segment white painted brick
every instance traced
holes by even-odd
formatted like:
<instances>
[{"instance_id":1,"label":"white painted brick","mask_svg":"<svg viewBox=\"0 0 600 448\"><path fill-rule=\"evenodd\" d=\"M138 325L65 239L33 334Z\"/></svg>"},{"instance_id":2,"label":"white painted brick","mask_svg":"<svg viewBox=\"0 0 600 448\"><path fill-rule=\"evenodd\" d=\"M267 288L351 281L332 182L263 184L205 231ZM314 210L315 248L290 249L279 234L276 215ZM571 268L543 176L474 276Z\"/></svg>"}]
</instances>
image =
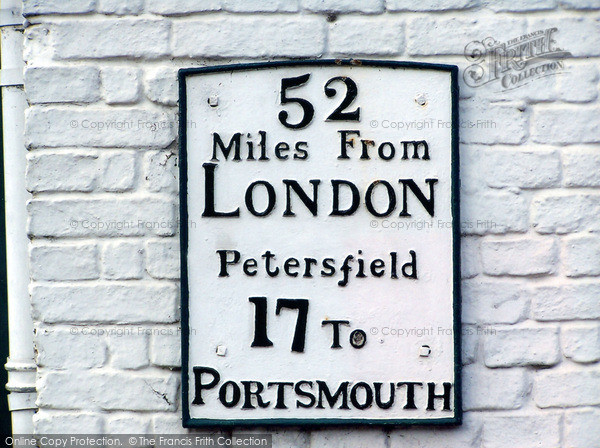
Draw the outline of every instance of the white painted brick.
<instances>
[{"instance_id":1,"label":"white painted brick","mask_svg":"<svg viewBox=\"0 0 600 448\"><path fill-rule=\"evenodd\" d=\"M63 0L23 0L23 15L28 16L46 14L72 14L93 12L96 0L70 0L68 3Z\"/></svg>"},{"instance_id":2,"label":"white painted brick","mask_svg":"<svg viewBox=\"0 0 600 448\"><path fill-rule=\"evenodd\" d=\"M472 365L463 367L462 378L464 398L463 397L464 410L478 410L519 409L523 403L528 394L529 384L525 369L513 369L491 370L479 365Z\"/></svg>"},{"instance_id":3,"label":"white painted brick","mask_svg":"<svg viewBox=\"0 0 600 448\"><path fill-rule=\"evenodd\" d=\"M177 224L174 205L170 202L148 198L146 199L103 199L81 200L55 200L35 199L30 202L28 207L30 218L28 231L30 235L39 237L116 236L128 236L157 235L166 236L175 234Z\"/></svg>"},{"instance_id":4,"label":"white painted brick","mask_svg":"<svg viewBox=\"0 0 600 448\"><path fill-rule=\"evenodd\" d=\"M562 150L562 165L564 185L568 187L600 187L600 151L595 148L580 147L573 148L569 147Z\"/></svg>"},{"instance_id":5,"label":"white painted brick","mask_svg":"<svg viewBox=\"0 0 600 448\"><path fill-rule=\"evenodd\" d=\"M179 242L175 239L168 239L170 240L149 241L146 246L146 270L152 277L160 279L179 279L180 275L180 261Z\"/></svg>"},{"instance_id":6,"label":"white painted brick","mask_svg":"<svg viewBox=\"0 0 600 448\"><path fill-rule=\"evenodd\" d=\"M390 448L463 448L472 448L479 447L479 441L481 430L481 420L472 412L468 412L464 414L464 420L462 425L457 427L413 427L394 430L390 432Z\"/></svg>"},{"instance_id":7,"label":"white painted brick","mask_svg":"<svg viewBox=\"0 0 600 448\"><path fill-rule=\"evenodd\" d=\"M104 244L101 257L103 277L108 279L117 280L138 279L143 277L143 251L142 244L138 242L125 242L117 241Z\"/></svg>"},{"instance_id":8,"label":"white painted brick","mask_svg":"<svg viewBox=\"0 0 600 448\"><path fill-rule=\"evenodd\" d=\"M554 327L547 328L521 328L497 329L484 336L483 342L484 362L487 367L507 367L532 365L537 366L549 366L557 364L560 360L558 328Z\"/></svg>"},{"instance_id":9,"label":"white painted brick","mask_svg":"<svg viewBox=\"0 0 600 448\"><path fill-rule=\"evenodd\" d=\"M370 18L349 16L339 18L330 25L328 42L329 52L342 55L390 55L402 53L404 40L404 27L402 22L396 19L387 19L383 20L379 17Z\"/></svg>"},{"instance_id":10,"label":"white painted brick","mask_svg":"<svg viewBox=\"0 0 600 448\"><path fill-rule=\"evenodd\" d=\"M175 140L175 119L171 114L137 109L72 109L37 107L31 107L26 112L25 140L28 147L92 146L97 147L166 147Z\"/></svg>"},{"instance_id":11,"label":"white painted brick","mask_svg":"<svg viewBox=\"0 0 600 448\"><path fill-rule=\"evenodd\" d=\"M28 159L26 175L27 189L31 192L46 192L73 191L88 192L94 189L98 171L97 155L92 153L64 152L59 153L33 152L28 154Z\"/></svg>"},{"instance_id":12,"label":"white painted brick","mask_svg":"<svg viewBox=\"0 0 600 448\"><path fill-rule=\"evenodd\" d=\"M556 187L560 185L560 155L558 151L552 150L504 149L494 148L489 150L480 152L483 158L482 166L484 170L484 176L489 186L497 188L509 187L530 188L541 188Z\"/></svg>"},{"instance_id":13,"label":"white painted brick","mask_svg":"<svg viewBox=\"0 0 600 448\"><path fill-rule=\"evenodd\" d=\"M583 106L578 107L562 108L542 108L534 110L532 129L532 140L538 143L561 144L584 143L589 143L600 142L600 123L596 120L590 118L600 116L600 109Z\"/></svg>"},{"instance_id":14,"label":"white painted brick","mask_svg":"<svg viewBox=\"0 0 600 448\"><path fill-rule=\"evenodd\" d=\"M127 152L114 152L101 155L100 161L102 172L100 180L101 187L106 191L117 192L127 191L133 188L137 177L136 165L136 154L132 151Z\"/></svg>"},{"instance_id":15,"label":"white painted brick","mask_svg":"<svg viewBox=\"0 0 600 448\"><path fill-rule=\"evenodd\" d=\"M130 67L108 67L101 70L101 77L103 96L107 104L132 104L137 102L140 96L140 70Z\"/></svg>"},{"instance_id":16,"label":"white painted brick","mask_svg":"<svg viewBox=\"0 0 600 448\"><path fill-rule=\"evenodd\" d=\"M146 328L140 327L123 327L123 332L119 333L111 333L108 337L108 342L110 357L110 361L112 366L119 369L139 369L148 365L149 361L148 348L148 336L142 331Z\"/></svg>"},{"instance_id":17,"label":"white painted brick","mask_svg":"<svg viewBox=\"0 0 600 448\"><path fill-rule=\"evenodd\" d=\"M104 430L104 422L101 414L82 412L73 413L58 411L51 411L43 409L37 411L33 417L35 433L41 435L47 435L54 434L58 435L71 434L103 434Z\"/></svg>"},{"instance_id":18,"label":"white painted brick","mask_svg":"<svg viewBox=\"0 0 600 448\"><path fill-rule=\"evenodd\" d=\"M560 286L548 286L536 288L529 293L532 301L531 308L531 313L533 318L540 321L553 321L577 319L600 319L600 302L597 297L600 297L600 283L586 282L577 282L577 283Z\"/></svg>"},{"instance_id":19,"label":"white painted brick","mask_svg":"<svg viewBox=\"0 0 600 448\"><path fill-rule=\"evenodd\" d=\"M555 194L548 195L544 194L540 194L533 199L531 204L532 212L532 224L536 231L543 234L552 233L558 233L560 234L586 230L593 230L598 229L597 217L600 213L600 196L593 195Z\"/></svg>"},{"instance_id":20,"label":"white painted brick","mask_svg":"<svg viewBox=\"0 0 600 448\"><path fill-rule=\"evenodd\" d=\"M474 99L463 101L460 105L460 118L462 122L468 124L473 123L473 126L467 125L460 128L460 141L466 143L497 144L519 144L525 141L528 135L528 112L523 104L490 104Z\"/></svg>"},{"instance_id":21,"label":"white painted brick","mask_svg":"<svg viewBox=\"0 0 600 448\"><path fill-rule=\"evenodd\" d=\"M163 367L173 367L171 368L181 367L181 336L179 328L170 327L158 334L152 334L150 338L150 359L152 364Z\"/></svg>"},{"instance_id":22,"label":"white painted brick","mask_svg":"<svg viewBox=\"0 0 600 448\"><path fill-rule=\"evenodd\" d=\"M434 11L453 10L468 9L480 5L480 0L447 0L442 2L434 0L429 0L418 2L413 2L409 0L386 0L386 9L389 11Z\"/></svg>"},{"instance_id":23,"label":"white painted brick","mask_svg":"<svg viewBox=\"0 0 600 448\"><path fill-rule=\"evenodd\" d=\"M570 277L576 277L589 275L593 276L600 275L600 238L594 234L581 236L577 234L563 239L563 244L562 255L565 274Z\"/></svg>"},{"instance_id":24,"label":"white painted brick","mask_svg":"<svg viewBox=\"0 0 600 448\"><path fill-rule=\"evenodd\" d=\"M260 57L281 56L296 57L319 56L325 51L326 29L324 18L310 16L301 18L292 17L266 16L261 18L257 17L210 17L200 20L181 20L173 23L172 36L173 55L187 57Z\"/></svg>"},{"instance_id":25,"label":"white painted brick","mask_svg":"<svg viewBox=\"0 0 600 448\"><path fill-rule=\"evenodd\" d=\"M272 441L273 447L279 447L277 446L292 448L310 448L310 432L302 430L298 431L286 429L280 429L272 432Z\"/></svg>"},{"instance_id":26,"label":"white painted brick","mask_svg":"<svg viewBox=\"0 0 600 448\"><path fill-rule=\"evenodd\" d=\"M487 448L556 448L560 446L560 415L556 414L538 414L540 415L506 416L489 416L484 421L481 446Z\"/></svg>"},{"instance_id":27,"label":"white painted brick","mask_svg":"<svg viewBox=\"0 0 600 448\"><path fill-rule=\"evenodd\" d=\"M293 12L298 11L298 0L246 0L242 1L236 0L222 0L222 5L225 10L235 12Z\"/></svg>"},{"instance_id":28,"label":"white painted brick","mask_svg":"<svg viewBox=\"0 0 600 448\"><path fill-rule=\"evenodd\" d=\"M149 12L164 15L185 15L196 12L215 11L221 9L221 0L205 0L201 1L193 0L146 0L146 7Z\"/></svg>"},{"instance_id":29,"label":"white painted brick","mask_svg":"<svg viewBox=\"0 0 600 448\"><path fill-rule=\"evenodd\" d=\"M65 322L70 323L92 323L96 322L111 323L141 323L146 322L171 323L178 320L178 288L171 284L99 284L88 286L33 286L31 296L34 319L49 323Z\"/></svg>"},{"instance_id":30,"label":"white painted brick","mask_svg":"<svg viewBox=\"0 0 600 448\"><path fill-rule=\"evenodd\" d=\"M97 11L106 14L129 15L135 15L140 14L143 10L144 4L144 0L98 0L98 4Z\"/></svg>"},{"instance_id":31,"label":"white painted brick","mask_svg":"<svg viewBox=\"0 0 600 448\"><path fill-rule=\"evenodd\" d=\"M161 20L119 18L118 19L107 19L96 21L75 21L61 22L53 25L52 33L54 45L54 54L57 59L99 58L112 57L134 57L155 58L169 54L169 22Z\"/></svg>"},{"instance_id":32,"label":"white painted brick","mask_svg":"<svg viewBox=\"0 0 600 448\"><path fill-rule=\"evenodd\" d=\"M98 252L96 244L80 243L72 243L58 245L54 244L34 245L30 250L30 271L33 280L59 281L80 280L89 280L99 278L99 273Z\"/></svg>"},{"instance_id":33,"label":"white painted brick","mask_svg":"<svg viewBox=\"0 0 600 448\"><path fill-rule=\"evenodd\" d=\"M410 20L407 30L407 51L409 55L432 55L436 56L450 54L464 56L465 46L472 41L480 41L491 35L497 40L506 41L524 34L526 27L525 19L518 18L502 19L497 17L485 18L440 18L434 15L422 18L417 18Z\"/></svg>"},{"instance_id":34,"label":"white painted brick","mask_svg":"<svg viewBox=\"0 0 600 448\"><path fill-rule=\"evenodd\" d=\"M511 324L519 322L525 318L528 307L528 302L523 292L523 287L521 283L511 281L491 282L478 279L463 281L462 288L462 319L464 323L479 324Z\"/></svg>"},{"instance_id":35,"label":"white painted brick","mask_svg":"<svg viewBox=\"0 0 600 448\"><path fill-rule=\"evenodd\" d=\"M558 370L540 371L535 374L533 392L533 398L537 406L541 408L558 407L567 407L589 405L600 405L600 369L596 368L573 370Z\"/></svg>"},{"instance_id":36,"label":"white painted brick","mask_svg":"<svg viewBox=\"0 0 600 448\"><path fill-rule=\"evenodd\" d=\"M587 102L595 100L598 96L598 70L594 65L588 64L583 65L579 64L569 64L565 69L564 73L561 73L558 78L559 84L559 98L564 101L575 102Z\"/></svg>"},{"instance_id":37,"label":"white painted brick","mask_svg":"<svg viewBox=\"0 0 600 448\"><path fill-rule=\"evenodd\" d=\"M475 326L469 325L462 325L461 342L461 361L462 365L468 365L473 364L476 360L478 350L479 340L477 329Z\"/></svg>"},{"instance_id":38,"label":"white painted brick","mask_svg":"<svg viewBox=\"0 0 600 448\"><path fill-rule=\"evenodd\" d=\"M486 187L486 181L483 176L484 168L482 164L482 152L487 150L478 145L461 144L460 151L460 190L461 194L470 193L478 193Z\"/></svg>"},{"instance_id":39,"label":"white painted brick","mask_svg":"<svg viewBox=\"0 0 600 448\"><path fill-rule=\"evenodd\" d=\"M189 431L182 426L182 420L181 411L176 413L160 414L154 413L152 424L153 432L155 434L189 434Z\"/></svg>"},{"instance_id":40,"label":"white painted brick","mask_svg":"<svg viewBox=\"0 0 600 448\"><path fill-rule=\"evenodd\" d=\"M577 324L566 325L561 328L561 340L564 356L576 362L583 363L590 363L600 360L600 325L596 324L576 323Z\"/></svg>"},{"instance_id":41,"label":"white painted brick","mask_svg":"<svg viewBox=\"0 0 600 448\"><path fill-rule=\"evenodd\" d=\"M80 66L75 67L30 67L25 70L25 81L27 97L30 103L63 103L61 102L92 103L100 100L100 79L98 69L94 67Z\"/></svg>"},{"instance_id":42,"label":"white painted brick","mask_svg":"<svg viewBox=\"0 0 600 448\"><path fill-rule=\"evenodd\" d=\"M179 170L177 162L178 157L170 151L150 151L145 154L145 160L146 170L145 175L146 185L149 191L156 192L177 192L179 189Z\"/></svg>"},{"instance_id":43,"label":"white painted brick","mask_svg":"<svg viewBox=\"0 0 600 448\"><path fill-rule=\"evenodd\" d=\"M158 103L172 106L177 104L178 100L178 91L177 68L173 67L160 67L149 70L145 75L145 89L147 97L152 101Z\"/></svg>"},{"instance_id":44,"label":"white painted brick","mask_svg":"<svg viewBox=\"0 0 600 448\"><path fill-rule=\"evenodd\" d=\"M483 193L468 194L461 197L461 233L467 235L502 234L509 232L526 232L528 228L528 205L522 195L516 193L491 191Z\"/></svg>"},{"instance_id":45,"label":"white painted brick","mask_svg":"<svg viewBox=\"0 0 600 448\"><path fill-rule=\"evenodd\" d=\"M465 279L474 277L481 272L481 264L479 258L479 247L480 239L476 237L463 237L461 240L461 277Z\"/></svg>"},{"instance_id":46,"label":"white painted brick","mask_svg":"<svg viewBox=\"0 0 600 448\"><path fill-rule=\"evenodd\" d=\"M565 446L569 448L596 448L600 439L600 410L585 410L569 411L565 413L565 418L564 422L565 432L564 436L565 440Z\"/></svg>"},{"instance_id":47,"label":"white painted brick","mask_svg":"<svg viewBox=\"0 0 600 448\"><path fill-rule=\"evenodd\" d=\"M38 402L40 406L58 409L80 409L88 407L93 407L105 410L122 410L157 411L174 410L176 405L178 385L178 374L162 374L124 375L120 373L82 372L54 372L43 374L38 382Z\"/></svg>"},{"instance_id":48,"label":"white painted brick","mask_svg":"<svg viewBox=\"0 0 600 448\"><path fill-rule=\"evenodd\" d=\"M558 98L557 89L557 78L562 75L562 71L555 73L555 76L545 76L541 78L536 78L529 82L521 83L515 89L511 83L511 77L516 75L517 73L513 71L504 73L499 73L497 78L482 85L473 86L467 85L464 78L468 79L473 64L465 59L464 61L460 61L452 62L459 65L459 69L463 75L458 77L460 93L462 98L470 98L475 97L480 100L489 101L493 103L503 101L515 101L531 103L554 101ZM507 82L507 88L504 87L503 82Z\"/></svg>"},{"instance_id":49,"label":"white painted brick","mask_svg":"<svg viewBox=\"0 0 600 448\"><path fill-rule=\"evenodd\" d=\"M36 359L38 366L56 370L87 369L100 367L104 365L106 358L106 343L104 338L92 332L89 328L72 326L68 329L44 326L37 328L35 335Z\"/></svg>"},{"instance_id":50,"label":"white painted brick","mask_svg":"<svg viewBox=\"0 0 600 448\"><path fill-rule=\"evenodd\" d=\"M555 272L558 261L558 244L552 239L521 239L519 240L483 241L481 246L483 270L487 275L508 275L521 276L541 274L550 274Z\"/></svg>"},{"instance_id":51,"label":"white painted brick","mask_svg":"<svg viewBox=\"0 0 600 448\"><path fill-rule=\"evenodd\" d=\"M370 428L366 428L359 432L353 429L348 428L339 430L331 429L325 429L311 432L310 437L310 446L318 447L337 448L344 448L350 446L353 448L362 448L383 447L385 444L386 434L381 430Z\"/></svg>"},{"instance_id":52,"label":"white painted brick","mask_svg":"<svg viewBox=\"0 0 600 448\"><path fill-rule=\"evenodd\" d=\"M117 415L112 415L106 418L106 422L105 426L108 434L150 434L150 418L145 416L138 416L127 414L115 414Z\"/></svg>"},{"instance_id":53,"label":"white painted brick","mask_svg":"<svg viewBox=\"0 0 600 448\"><path fill-rule=\"evenodd\" d=\"M303 8L316 12L324 12L347 13L351 12L374 13L378 13L383 12L384 6L384 0L362 0L358 2L351 0L301 0Z\"/></svg>"},{"instance_id":54,"label":"white painted brick","mask_svg":"<svg viewBox=\"0 0 600 448\"><path fill-rule=\"evenodd\" d=\"M516 2L509 0L496 0L487 2L486 1L486 6L494 11L499 12L509 11L522 12L529 11L550 10L556 8L557 0L528 0L520 2Z\"/></svg>"},{"instance_id":55,"label":"white painted brick","mask_svg":"<svg viewBox=\"0 0 600 448\"><path fill-rule=\"evenodd\" d=\"M600 1L596 0L560 0L560 4L563 8L568 9L600 9Z\"/></svg>"},{"instance_id":56,"label":"white painted brick","mask_svg":"<svg viewBox=\"0 0 600 448\"><path fill-rule=\"evenodd\" d=\"M596 56L600 55L600 23L594 16L584 17L561 17L559 24L553 19L530 19L528 23L528 32L547 29L555 27L559 29L551 36L555 41L556 47L571 53L574 57L589 56Z\"/></svg>"}]
</instances>

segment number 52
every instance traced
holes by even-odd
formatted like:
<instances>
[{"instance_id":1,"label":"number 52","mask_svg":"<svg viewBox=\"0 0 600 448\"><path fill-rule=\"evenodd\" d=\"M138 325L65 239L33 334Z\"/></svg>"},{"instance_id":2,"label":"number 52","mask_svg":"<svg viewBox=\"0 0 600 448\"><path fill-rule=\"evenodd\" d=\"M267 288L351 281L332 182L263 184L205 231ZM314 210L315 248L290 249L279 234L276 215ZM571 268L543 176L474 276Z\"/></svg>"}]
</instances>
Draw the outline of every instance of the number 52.
<instances>
[{"instance_id":1,"label":"number 52","mask_svg":"<svg viewBox=\"0 0 600 448\"><path fill-rule=\"evenodd\" d=\"M286 127L292 129L299 129L308 126L314 117L315 112L314 107L309 101L303 98L288 96L288 90L299 87L307 83L310 77L310 73L296 77L281 79L281 89L280 96L282 105L290 103L296 103L301 107L303 112L302 119L296 123L292 123L288 120L289 116L288 112L284 110L280 111L278 117L280 122ZM336 96L337 90L329 85L338 82L342 82L346 88L346 93L344 98L337 108L327 117L326 121L360 121L360 106L353 111L345 111L346 108L350 106L357 96L358 90L356 83L351 79L345 76L338 76L330 79L325 83L324 90L325 95L329 98Z\"/></svg>"}]
</instances>

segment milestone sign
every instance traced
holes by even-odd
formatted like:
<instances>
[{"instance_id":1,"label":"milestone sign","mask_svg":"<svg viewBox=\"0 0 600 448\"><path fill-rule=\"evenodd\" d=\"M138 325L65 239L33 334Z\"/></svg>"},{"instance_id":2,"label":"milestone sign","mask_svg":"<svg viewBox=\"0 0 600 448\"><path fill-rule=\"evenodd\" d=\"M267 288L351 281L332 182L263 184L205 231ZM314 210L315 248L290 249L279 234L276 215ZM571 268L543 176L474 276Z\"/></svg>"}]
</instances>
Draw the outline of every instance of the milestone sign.
<instances>
[{"instance_id":1,"label":"milestone sign","mask_svg":"<svg viewBox=\"0 0 600 448\"><path fill-rule=\"evenodd\" d=\"M180 131L183 369L183 426L338 424L451 424L460 422L459 341L457 92L456 66L379 61L331 60L223 66L180 70Z\"/></svg>"}]
</instances>

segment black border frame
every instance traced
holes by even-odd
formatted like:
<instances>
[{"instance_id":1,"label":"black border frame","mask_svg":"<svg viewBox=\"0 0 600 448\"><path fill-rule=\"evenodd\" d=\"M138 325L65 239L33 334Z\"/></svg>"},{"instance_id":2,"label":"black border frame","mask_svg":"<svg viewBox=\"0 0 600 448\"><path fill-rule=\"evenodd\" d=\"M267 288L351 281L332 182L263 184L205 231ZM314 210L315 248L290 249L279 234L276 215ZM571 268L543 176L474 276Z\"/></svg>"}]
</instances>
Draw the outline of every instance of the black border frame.
<instances>
[{"instance_id":1,"label":"black border frame","mask_svg":"<svg viewBox=\"0 0 600 448\"><path fill-rule=\"evenodd\" d=\"M179 116L180 232L181 289L182 377L182 423L185 428L210 428L259 426L264 427L300 426L305 427L339 426L449 426L460 425L462 420L461 343L460 239L459 176L459 166L458 67L453 65L397 61L350 59L323 59L319 60L279 61L211 66L196 68L180 69L178 73L179 91ZM453 299L454 373L454 416L449 418L429 419L330 419L323 418L307 419L232 419L228 420L190 418L189 405L189 296L187 262L188 234L187 185L187 148L186 133L187 111L186 76L220 72L243 71L296 66L355 66L378 67L394 69L417 69L449 72L451 77L452 124L451 135L451 203L453 246Z\"/></svg>"}]
</instances>

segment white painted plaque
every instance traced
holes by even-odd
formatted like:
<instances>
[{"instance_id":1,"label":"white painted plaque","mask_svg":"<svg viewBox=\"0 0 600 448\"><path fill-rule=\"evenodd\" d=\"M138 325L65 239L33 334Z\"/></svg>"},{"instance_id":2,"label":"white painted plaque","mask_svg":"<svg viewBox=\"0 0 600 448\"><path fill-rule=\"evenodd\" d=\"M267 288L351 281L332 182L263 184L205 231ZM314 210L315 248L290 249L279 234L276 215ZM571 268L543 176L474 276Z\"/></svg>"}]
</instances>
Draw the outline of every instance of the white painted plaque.
<instances>
[{"instance_id":1,"label":"white painted plaque","mask_svg":"<svg viewBox=\"0 0 600 448\"><path fill-rule=\"evenodd\" d=\"M457 103L456 67L427 64L355 60L252 64L181 70L180 110L182 247L183 409L184 426L300 424L455 424L461 422L457 358L459 337L457 158Z\"/></svg>"}]
</instances>

